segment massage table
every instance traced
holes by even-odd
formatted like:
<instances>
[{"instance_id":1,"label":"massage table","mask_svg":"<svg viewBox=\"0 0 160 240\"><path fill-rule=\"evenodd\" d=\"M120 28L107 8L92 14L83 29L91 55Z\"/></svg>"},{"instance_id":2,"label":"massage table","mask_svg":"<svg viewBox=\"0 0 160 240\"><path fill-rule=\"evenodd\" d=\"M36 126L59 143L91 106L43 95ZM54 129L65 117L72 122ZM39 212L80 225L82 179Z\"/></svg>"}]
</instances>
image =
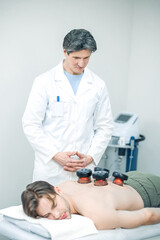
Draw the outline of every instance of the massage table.
<instances>
[{"instance_id":1,"label":"massage table","mask_svg":"<svg viewBox=\"0 0 160 240\"><path fill-rule=\"evenodd\" d=\"M92 221L88 218L82 216L76 215L72 215L72 218L68 220L59 220L37 219L33 219L25 215L22 209L22 205L19 205L0 210L0 235L4 236L12 240L48 240L73 240L71 239L80 240L130 240L151 239L157 237L156 239L160 239L160 223L158 224L143 226L131 229L123 229L119 228L112 230L103 230L97 231Z\"/></svg>"}]
</instances>

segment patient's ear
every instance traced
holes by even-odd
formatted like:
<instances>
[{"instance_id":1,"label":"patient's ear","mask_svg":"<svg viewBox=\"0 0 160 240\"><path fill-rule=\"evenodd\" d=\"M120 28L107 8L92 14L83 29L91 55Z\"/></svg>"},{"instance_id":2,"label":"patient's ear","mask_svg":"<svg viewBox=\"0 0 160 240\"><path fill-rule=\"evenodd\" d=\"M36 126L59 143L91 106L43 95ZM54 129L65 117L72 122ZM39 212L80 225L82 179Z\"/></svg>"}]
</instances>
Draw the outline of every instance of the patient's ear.
<instances>
[{"instance_id":1,"label":"patient's ear","mask_svg":"<svg viewBox=\"0 0 160 240\"><path fill-rule=\"evenodd\" d=\"M57 194L61 194L62 192L62 191L59 187L55 186L54 189Z\"/></svg>"}]
</instances>

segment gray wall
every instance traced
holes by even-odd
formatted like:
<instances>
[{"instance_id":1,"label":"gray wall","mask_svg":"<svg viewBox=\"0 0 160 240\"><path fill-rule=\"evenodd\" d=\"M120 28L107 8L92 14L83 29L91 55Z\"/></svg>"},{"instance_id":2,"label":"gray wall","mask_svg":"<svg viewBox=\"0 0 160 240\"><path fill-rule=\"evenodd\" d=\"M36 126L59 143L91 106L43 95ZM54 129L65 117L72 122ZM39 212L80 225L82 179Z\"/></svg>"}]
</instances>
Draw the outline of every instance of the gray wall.
<instances>
[{"instance_id":1,"label":"gray wall","mask_svg":"<svg viewBox=\"0 0 160 240\"><path fill-rule=\"evenodd\" d=\"M160 65L160 16L159 12L160 8L160 0L154 0L71 0L31 0L0 0L0 27L1 31L0 44L0 107L1 111L0 140L0 187L1 191L0 208L16 205L20 204L20 195L25 186L32 180L32 172L34 160L34 154L22 131L21 120L32 84L35 77L40 74L56 65L63 58L62 49L62 43L64 35L73 28L85 28L91 31L97 41L98 47L98 51L94 53L90 60L89 67L105 80L109 91L114 116L123 111L127 111L136 112L140 118L140 132L147 136L147 140L140 145L138 169L159 174L160 165L158 160L159 152L160 112L158 104L160 101L159 88L160 90Z\"/></svg>"},{"instance_id":2,"label":"gray wall","mask_svg":"<svg viewBox=\"0 0 160 240\"><path fill-rule=\"evenodd\" d=\"M159 143L160 129L160 60L160 0L136 0L134 6L133 22L132 31L132 39L130 51L130 61L128 82L127 101L127 109L138 113L140 121L139 123L140 127L140 131L146 136L146 140L140 145L139 150L139 156L138 169L142 171L148 172L152 172L160 176L160 147Z\"/></svg>"}]
</instances>

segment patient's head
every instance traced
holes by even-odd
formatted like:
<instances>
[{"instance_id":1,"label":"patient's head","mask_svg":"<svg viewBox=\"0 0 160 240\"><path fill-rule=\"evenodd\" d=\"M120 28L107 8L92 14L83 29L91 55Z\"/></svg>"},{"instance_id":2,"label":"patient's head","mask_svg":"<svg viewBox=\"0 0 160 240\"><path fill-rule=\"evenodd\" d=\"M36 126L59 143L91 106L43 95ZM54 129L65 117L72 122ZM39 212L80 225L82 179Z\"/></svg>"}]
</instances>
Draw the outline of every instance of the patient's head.
<instances>
[{"instance_id":1,"label":"patient's head","mask_svg":"<svg viewBox=\"0 0 160 240\"><path fill-rule=\"evenodd\" d=\"M29 216L35 218L39 217L38 216L36 209L37 208L39 204L39 200L43 197L45 196L48 200L53 201L53 198L50 196L56 195L56 193L53 186L47 182L43 181L37 181L28 185L27 184L26 190L22 192L21 198L24 212Z\"/></svg>"}]
</instances>

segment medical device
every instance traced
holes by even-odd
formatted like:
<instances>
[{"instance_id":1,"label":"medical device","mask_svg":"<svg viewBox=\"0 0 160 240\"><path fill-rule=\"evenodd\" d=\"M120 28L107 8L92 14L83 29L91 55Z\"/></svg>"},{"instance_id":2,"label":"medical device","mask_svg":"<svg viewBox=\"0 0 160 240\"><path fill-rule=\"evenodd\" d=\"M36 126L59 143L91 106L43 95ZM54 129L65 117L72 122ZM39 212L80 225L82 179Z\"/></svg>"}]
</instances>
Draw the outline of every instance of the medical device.
<instances>
[{"instance_id":1,"label":"medical device","mask_svg":"<svg viewBox=\"0 0 160 240\"><path fill-rule=\"evenodd\" d=\"M76 171L76 175L79 177L78 182L78 183L85 184L92 182L91 181L92 170L91 169L87 169L83 168L85 169L80 169Z\"/></svg>"},{"instance_id":2,"label":"medical device","mask_svg":"<svg viewBox=\"0 0 160 240\"><path fill-rule=\"evenodd\" d=\"M136 114L126 113L121 113L115 118L114 123L114 130L112 136L121 138L120 139L122 145L122 141L124 141L126 145L127 144L130 142L130 138L134 136L135 139L139 138L138 121L138 116ZM125 140L122 140L123 139Z\"/></svg>"},{"instance_id":3,"label":"medical device","mask_svg":"<svg viewBox=\"0 0 160 240\"><path fill-rule=\"evenodd\" d=\"M128 180L128 176L124 174L117 172L113 172L112 176L114 177L113 182L114 183L120 186L123 186L123 182L127 180Z\"/></svg>"},{"instance_id":4,"label":"medical device","mask_svg":"<svg viewBox=\"0 0 160 240\"><path fill-rule=\"evenodd\" d=\"M95 167L92 176L95 180L94 181L94 185L97 186L103 186L108 185L108 181L107 179L109 175L109 170L105 168Z\"/></svg>"},{"instance_id":5,"label":"medical device","mask_svg":"<svg viewBox=\"0 0 160 240\"><path fill-rule=\"evenodd\" d=\"M92 175L92 170L90 169L85 169L87 168L77 170L76 173L76 174L78 177L78 183L85 184L92 182L91 181L91 174L92 176L95 180L94 181L94 185L97 186L104 186L108 184L107 177L108 179L109 174L109 170L105 168L96 167L95 166L94 171Z\"/></svg>"},{"instance_id":6,"label":"medical device","mask_svg":"<svg viewBox=\"0 0 160 240\"><path fill-rule=\"evenodd\" d=\"M137 114L131 113L126 113L122 112L117 115L114 121L114 129L111 140L110 141L107 148L102 157L98 165L100 167L104 167L108 169L112 172L116 171L119 172L123 173L128 171L132 171L137 169L138 150L138 146L139 142L145 140L145 138L143 135L139 134L138 119L138 118Z\"/></svg>"}]
</instances>

